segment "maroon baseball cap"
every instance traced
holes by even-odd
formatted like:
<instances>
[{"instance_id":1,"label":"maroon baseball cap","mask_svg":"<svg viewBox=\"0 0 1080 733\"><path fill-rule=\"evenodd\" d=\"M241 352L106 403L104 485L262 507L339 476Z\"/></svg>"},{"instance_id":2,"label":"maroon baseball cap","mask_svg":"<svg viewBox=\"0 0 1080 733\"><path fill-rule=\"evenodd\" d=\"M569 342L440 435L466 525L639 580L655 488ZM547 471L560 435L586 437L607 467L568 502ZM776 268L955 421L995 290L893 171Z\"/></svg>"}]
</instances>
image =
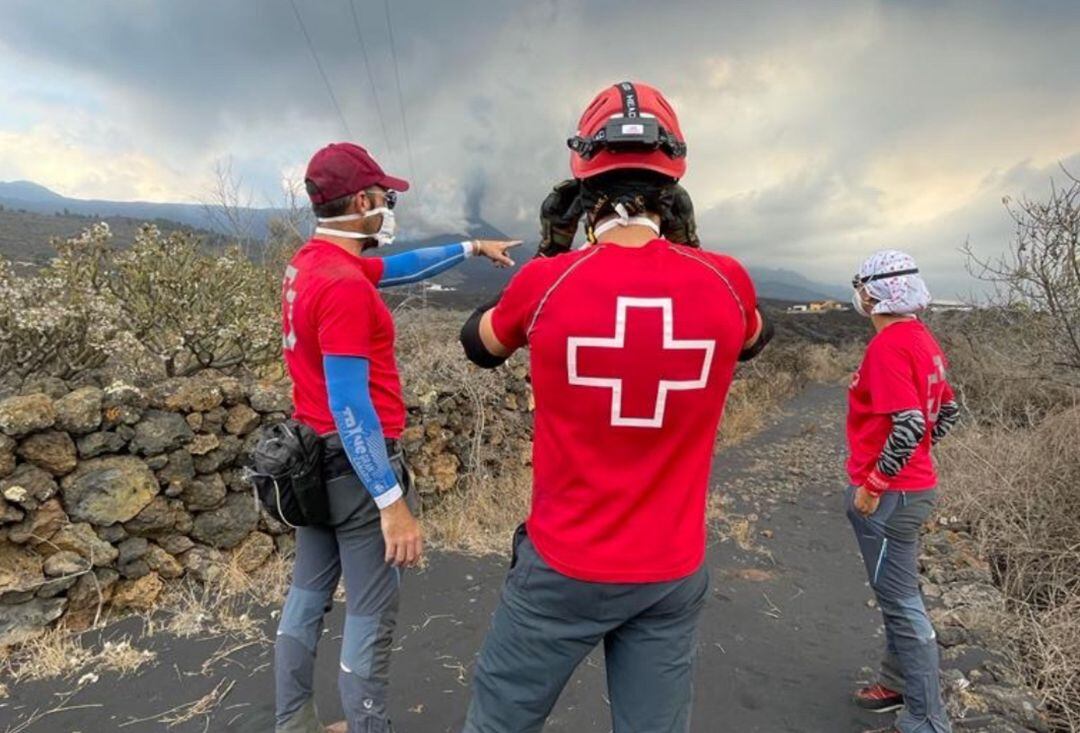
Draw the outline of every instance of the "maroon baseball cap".
<instances>
[{"instance_id":1,"label":"maroon baseball cap","mask_svg":"<svg viewBox=\"0 0 1080 733\"><path fill-rule=\"evenodd\" d=\"M313 204L321 204L356 193L375 185L394 191L403 192L409 190L409 183L403 179L387 175L365 149L354 143L331 143L314 154L308 165L305 177L306 189Z\"/></svg>"}]
</instances>

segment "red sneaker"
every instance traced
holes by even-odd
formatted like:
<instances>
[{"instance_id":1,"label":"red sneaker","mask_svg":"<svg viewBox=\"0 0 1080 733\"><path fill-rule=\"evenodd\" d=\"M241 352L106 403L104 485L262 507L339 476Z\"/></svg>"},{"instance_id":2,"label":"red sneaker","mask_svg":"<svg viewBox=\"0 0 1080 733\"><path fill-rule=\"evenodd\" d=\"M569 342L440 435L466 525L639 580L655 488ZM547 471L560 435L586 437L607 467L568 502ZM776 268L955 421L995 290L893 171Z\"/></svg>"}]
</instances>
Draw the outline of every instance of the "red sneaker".
<instances>
[{"instance_id":1,"label":"red sneaker","mask_svg":"<svg viewBox=\"0 0 1080 733\"><path fill-rule=\"evenodd\" d=\"M860 689L853 696L854 702L861 708L877 713L884 713L896 710L904 706L903 695L879 684L875 684ZM890 729L885 729L884 733L889 733Z\"/></svg>"}]
</instances>

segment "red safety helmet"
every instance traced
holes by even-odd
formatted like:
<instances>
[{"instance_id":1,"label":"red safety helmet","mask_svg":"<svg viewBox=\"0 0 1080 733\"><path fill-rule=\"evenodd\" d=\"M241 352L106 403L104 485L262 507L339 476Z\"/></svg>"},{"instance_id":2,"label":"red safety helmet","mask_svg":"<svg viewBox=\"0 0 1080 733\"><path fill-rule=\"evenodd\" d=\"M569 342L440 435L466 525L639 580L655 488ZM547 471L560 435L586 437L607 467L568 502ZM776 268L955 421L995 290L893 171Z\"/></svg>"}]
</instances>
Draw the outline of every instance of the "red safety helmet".
<instances>
[{"instance_id":1,"label":"red safety helmet","mask_svg":"<svg viewBox=\"0 0 1080 733\"><path fill-rule=\"evenodd\" d=\"M661 93L653 87L643 83L623 82L606 89L596 96L580 118L576 135L567 141L571 151L571 172L576 179L584 179L617 169L647 169L679 180L686 172L686 146L675 111Z\"/></svg>"}]
</instances>

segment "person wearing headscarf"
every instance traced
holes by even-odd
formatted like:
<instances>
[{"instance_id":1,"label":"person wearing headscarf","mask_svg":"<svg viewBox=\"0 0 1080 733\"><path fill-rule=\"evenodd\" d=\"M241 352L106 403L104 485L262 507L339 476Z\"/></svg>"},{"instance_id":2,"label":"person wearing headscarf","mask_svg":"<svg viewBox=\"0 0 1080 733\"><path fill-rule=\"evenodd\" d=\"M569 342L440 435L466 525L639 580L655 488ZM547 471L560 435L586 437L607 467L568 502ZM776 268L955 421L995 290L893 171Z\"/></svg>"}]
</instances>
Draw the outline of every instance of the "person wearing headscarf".
<instances>
[{"instance_id":1,"label":"person wearing headscarf","mask_svg":"<svg viewBox=\"0 0 1080 733\"><path fill-rule=\"evenodd\" d=\"M846 495L846 507L885 626L886 644L879 681L857 691L853 698L860 707L877 712L900 710L894 725L879 729L879 733L949 733L951 729L941 694L938 643L921 594L918 566L920 531L937 502L938 481L930 450L955 424L959 410L946 376L947 360L938 342L919 316L931 303L930 293L912 256L896 250L883 250L865 260L852 282L855 310L870 319L876 332L850 385L847 424L848 456L847 467L851 486Z\"/></svg>"}]
</instances>

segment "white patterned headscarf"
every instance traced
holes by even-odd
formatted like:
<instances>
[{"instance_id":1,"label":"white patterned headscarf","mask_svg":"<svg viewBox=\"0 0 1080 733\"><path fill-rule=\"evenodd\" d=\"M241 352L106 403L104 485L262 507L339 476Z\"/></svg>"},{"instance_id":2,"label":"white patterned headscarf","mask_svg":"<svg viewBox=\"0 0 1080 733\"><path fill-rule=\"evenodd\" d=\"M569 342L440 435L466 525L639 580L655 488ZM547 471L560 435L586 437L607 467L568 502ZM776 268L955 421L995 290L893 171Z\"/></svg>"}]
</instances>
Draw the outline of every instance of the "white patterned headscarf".
<instances>
[{"instance_id":1,"label":"white patterned headscarf","mask_svg":"<svg viewBox=\"0 0 1080 733\"><path fill-rule=\"evenodd\" d=\"M914 258L900 250L883 250L875 253L863 263L853 283L857 290L860 286L865 287L869 296L877 301L872 310L873 314L913 315L925 310L931 304L931 296L925 283L921 277Z\"/></svg>"}]
</instances>

